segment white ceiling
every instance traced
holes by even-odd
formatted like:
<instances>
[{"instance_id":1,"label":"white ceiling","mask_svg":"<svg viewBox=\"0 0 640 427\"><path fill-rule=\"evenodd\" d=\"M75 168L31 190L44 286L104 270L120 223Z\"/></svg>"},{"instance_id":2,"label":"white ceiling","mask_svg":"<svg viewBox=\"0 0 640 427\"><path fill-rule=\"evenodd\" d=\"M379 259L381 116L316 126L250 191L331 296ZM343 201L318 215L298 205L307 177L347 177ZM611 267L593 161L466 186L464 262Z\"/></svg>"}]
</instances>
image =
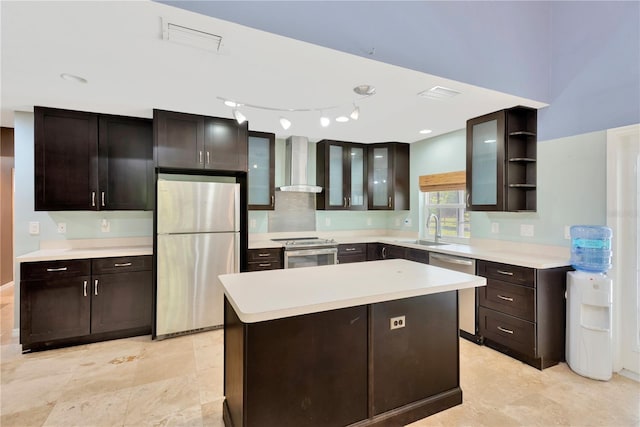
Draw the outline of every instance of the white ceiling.
<instances>
[{"instance_id":1,"label":"white ceiling","mask_svg":"<svg viewBox=\"0 0 640 427\"><path fill-rule=\"evenodd\" d=\"M35 105L151 118L153 108L232 118L231 111L217 97L233 99L244 103L282 109L315 109L327 106L341 106L324 112L329 116L348 115L357 99L361 111L359 120L332 124L327 129L319 125L320 112L277 112L246 107L241 110L248 117L250 129L276 133L278 137L302 135L317 141L324 138L368 143L386 141L412 142L463 128L467 119L514 105L524 105L539 108L546 104L382 63L257 30L150 1L63 2L59 1L30 2L1 0L1 125L13 127L13 111L32 111ZM222 36L222 46L218 54L162 40L162 20ZM457 90L462 94L442 102L421 98L416 94L437 85ZM351 90L359 84L372 84L378 89L374 96L362 99ZM88 80L87 84L73 83L59 78L62 73L78 75ZM277 122L282 114L294 124L285 132ZM418 131L425 128L433 130L429 136L420 135Z\"/></svg>"}]
</instances>

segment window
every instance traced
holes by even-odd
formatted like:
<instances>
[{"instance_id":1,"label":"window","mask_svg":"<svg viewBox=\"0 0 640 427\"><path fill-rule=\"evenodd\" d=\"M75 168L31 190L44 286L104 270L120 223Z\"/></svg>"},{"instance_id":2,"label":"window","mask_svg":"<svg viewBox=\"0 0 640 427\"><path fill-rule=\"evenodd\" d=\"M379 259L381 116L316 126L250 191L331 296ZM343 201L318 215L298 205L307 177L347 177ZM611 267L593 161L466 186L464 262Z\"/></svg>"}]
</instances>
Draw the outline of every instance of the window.
<instances>
[{"instance_id":1,"label":"window","mask_svg":"<svg viewBox=\"0 0 640 427\"><path fill-rule=\"evenodd\" d=\"M470 230L469 213L465 210L466 190L450 190L448 191L435 191L425 193L424 202L424 224L426 224L431 214L435 214L439 219L442 237L470 238ZM430 220L426 232L428 236L435 236L436 221Z\"/></svg>"}]
</instances>

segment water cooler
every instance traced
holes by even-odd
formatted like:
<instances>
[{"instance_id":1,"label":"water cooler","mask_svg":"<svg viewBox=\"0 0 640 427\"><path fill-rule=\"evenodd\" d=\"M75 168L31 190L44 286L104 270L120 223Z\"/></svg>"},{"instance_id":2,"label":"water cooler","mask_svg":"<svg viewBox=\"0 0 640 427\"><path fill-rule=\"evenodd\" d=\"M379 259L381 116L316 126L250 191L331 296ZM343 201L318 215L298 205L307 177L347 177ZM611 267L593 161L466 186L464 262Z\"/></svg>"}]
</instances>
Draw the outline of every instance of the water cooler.
<instances>
[{"instance_id":1,"label":"water cooler","mask_svg":"<svg viewBox=\"0 0 640 427\"><path fill-rule=\"evenodd\" d=\"M573 371L583 376L599 380L609 380L612 375L612 280L605 275L611 266L611 228L599 226L572 226L570 230L572 242L571 253L571 264L577 271L567 272L566 351L566 362Z\"/></svg>"}]
</instances>

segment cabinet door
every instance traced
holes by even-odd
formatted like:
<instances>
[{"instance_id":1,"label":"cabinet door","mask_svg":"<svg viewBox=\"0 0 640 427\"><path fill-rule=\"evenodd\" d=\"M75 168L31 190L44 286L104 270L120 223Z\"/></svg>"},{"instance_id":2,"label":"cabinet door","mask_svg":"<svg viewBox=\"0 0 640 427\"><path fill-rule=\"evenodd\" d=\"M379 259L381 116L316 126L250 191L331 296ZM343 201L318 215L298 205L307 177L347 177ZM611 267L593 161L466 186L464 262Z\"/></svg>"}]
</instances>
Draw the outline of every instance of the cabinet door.
<instances>
[{"instance_id":1,"label":"cabinet door","mask_svg":"<svg viewBox=\"0 0 640 427\"><path fill-rule=\"evenodd\" d=\"M70 210L98 210L97 190L98 186L98 127L96 114L40 107L34 107L35 171L35 211Z\"/></svg>"},{"instance_id":2,"label":"cabinet door","mask_svg":"<svg viewBox=\"0 0 640 427\"><path fill-rule=\"evenodd\" d=\"M348 155L346 160L347 164L347 169L349 181L349 192L347 196L348 206L349 210L363 210L367 209L367 200L366 183L367 177L366 172L366 152L365 147L358 144L351 144L348 148Z\"/></svg>"},{"instance_id":3,"label":"cabinet door","mask_svg":"<svg viewBox=\"0 0 640 427\"><path fill-rule=\"evenodd\" d=\"M467 179L468 209L479 211L500 211L505 209L504 200L504 135L505 129L504 110L472 119L467 122Z\"/></svg>"},{"instance_id":4,"label":"cabinet door","mask_svg":"<svg viewBox=\"0 0 640 427\"><path fill-rule=\"evenodd\" d=\"M390 146L386 144L380 144L380 145L369 147L369 177L368 181L369 189L369 204L368 208L372 210L388 210L393 209L393 200L392 196L393 190L392 170L393 160L393 153Z\"/></svg>"},{"instance_id":5,"label":"cabinet door","mask_svg":"<svg viewBox=\"0 0 640 427\"><path fill-rule=\"evenodd\" d=\"M160 167L190 169L199 169L204 167L205 160L204 147L204 117L197 115L158 110L154 110L154 133L156 166Z\"/></svg>"},{"instance_id":6,"label":"cabinet door","mask_svg":"<svg viewBox=\"0 0 640 427\"><path fill-rule=\"evenodd\" d=\"M251 131L248 135L248 206L249 210L274 210L275 186L275 134Z\"/></svg>"},{"instance_id":7,"label":"cabinet door","mask_svg":"<svg viewBox=\"0 0 640 427\"><path fill-rule=\"evenodd\" d=\"M99 123L99 201L100 209L109 210L139 210L152 209L153 171L153 139L152 124L151 120L112 116L100 116Z\"/></svg>"},{"instance_id":8,"label":"cabinet door","mask_svg":"<svg viewBox=\"0 0 640 427\"><path fill-rule=\"evenodd\" d=\"M152 271L138 271L124 273L97 275L92 276L91 290L92 296L91 319L91 333L107 332L138 328L151 328L152 316L151 312L152 300Z\"/></svg>"},{"instance_id":9,"label":"cabinet door","mask_svg":"<svg viewBox=\"0 0 640 427\"><path fill-rule=\"evenodd\" d=\"M347 184L344 160L346 149L342 143L330 143L328 146L328 159L327 163L328 173L327 172L328 179L325 190L328 195L328 202L325 207L328 209L347 209Z\"/></svg>"},{"instance_id":10,"label":"cabinet door","mask_svg":"<svg viewBox=\"0 0 640 427\"><path fill-rule=\"evenodd\" d=\"M247 134L247 121L239 126L235 120L221 118L205 117L204 128L204 167L208 169L231 171L247 171L247 153L248 149Z\"/></svg>"},{"instance_id":11,"label":"cabinet door","mask_svg":"<svg viewBox=\"0 0 640 427\"><path fill-rule=\"evenodd\" d=\"M29 349L31 344L87 335L90 333L90 311L91 307L90 284L90 276L78 276L50 279L45 279L21 281L20 310L20 340L23 345L23 349Z\"/></svg>"}]
</instances>

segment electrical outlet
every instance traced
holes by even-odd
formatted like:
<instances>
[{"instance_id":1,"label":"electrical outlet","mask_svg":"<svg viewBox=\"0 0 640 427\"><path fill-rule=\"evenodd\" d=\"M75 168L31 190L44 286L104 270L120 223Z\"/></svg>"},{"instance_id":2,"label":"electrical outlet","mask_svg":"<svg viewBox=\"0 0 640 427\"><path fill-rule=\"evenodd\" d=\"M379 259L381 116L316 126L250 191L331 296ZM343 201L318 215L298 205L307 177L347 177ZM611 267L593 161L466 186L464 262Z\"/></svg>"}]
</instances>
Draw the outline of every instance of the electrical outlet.
<instances>
[{"instance_id":1,"label":"electrical outlet","mask_svg":"<svg viewBox=\"0 0 640 427\"><path fill-rule=\"evenodd\" d=\"M57 226L57 232L60 234L65 234L67 230L66 223L58 223Z\"/></svg>"},{"instance_id":2,"label":"electrical outlet","mask_svg":"<svg viewBox=\"0 0 640 427\"><path fill-rule=\"evenodd\" d=\"M331 226L331 219L327 217L326 219L325 217L325 226Z\"/></svg>"},{"instance_id":3,"label":"electrical outlet","mask_svg":"<svg viewBox=\"0 0 640 427\"><path fill-rule=\"evenodd\" d=\"M570 226L569 225L565 225L564 228L564 239L570 240L571 238L570 230Z\"/></svg>"},{"instance_id":4,"label":"electrical outlet","mask_svg":"<svg viewBox=\"0 0 640 427\"><path fill-rule=\"evenodd\" d=\"M499 233L499 223L493 222L491 224L491 233L495 234Z\"/></svg>"},{"instance_id":5,"label":"electrical outlet","mask_svg":"<svg viewBox=\"0 0 640 427\"><path fill-rule=\"evenodd\" d=\"M371 226L373 225L372 222L372 218L368 217L367 218L366 220L367 226Z\"/></svg>"},{"instance_id":6,"label":"electrical outlet","mask_svg":"<svg viewBox=\"0 0 640 427\"><path fill-rule=\"evenodd\" d=\"M110 232L110 221L109 221L106 219L102 219L101 224L101 230L103 233L107 233Z\"/></svg>"},{"instance_id":7,"label":"electrical outlet","mask_svg":"<svg viewBox=\"0 0 640 427\"><path fill-rule=\"evenodd\" d=\"M399 317L390 318L390 328L391 330L396 329L403 328L407 325L406 324L405 316L397 316Z\"/></svg>"},{"instance_id":8,"label":"electrical outlet","mask_svg":"<svg viewBox=\"0 0 640 427\"><path fill-rule=\"evenodd\" d=\"M29 222L29 234L32 235L39 235L40 231L39 225L40 226L39 222Z\"/></svg>"},{"instance_id":9,"label":"electrical outlet","mask_svg":"<svg viewBox=\"0 0 640 427\"><path fill-rule=\"evenodd\" d=\"M406 218L404 221L404 225L407 226L411 226L412 220L411 222L411 218Z\"/></svg>"},{"instance_id":10,"label":"electrical outlet","mask_svg":"<svg viewBox=\"0 0 640 427\"><path fill-rule=\"evenodd\" d=\"M533 237L534 235L534 225L530 224L521 224L520 227L520 235L524 237Z\"/></svg>"}]
</instances>

